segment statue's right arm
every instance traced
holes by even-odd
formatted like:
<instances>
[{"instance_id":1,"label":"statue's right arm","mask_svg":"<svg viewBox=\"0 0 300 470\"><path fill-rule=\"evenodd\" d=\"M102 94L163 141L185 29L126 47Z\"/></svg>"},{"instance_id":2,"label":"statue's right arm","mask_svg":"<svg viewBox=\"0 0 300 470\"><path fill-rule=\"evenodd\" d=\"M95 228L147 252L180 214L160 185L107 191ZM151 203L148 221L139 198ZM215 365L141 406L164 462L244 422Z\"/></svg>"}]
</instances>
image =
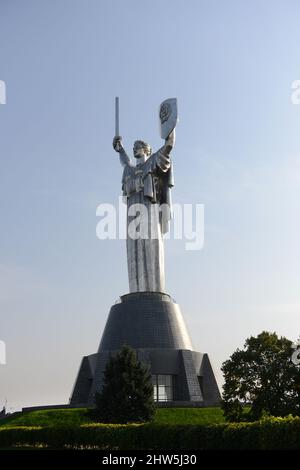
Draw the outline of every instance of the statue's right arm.
<instances>
[{"instance_id":1,"label":"statue's right arm","mask_svg":"<svg viewBox=\"0 0 300 470\"><path fill-rule=\"evenodd\" d=\"M131 162L129 157L123 147L119 152L119 156L121 165L124 167L128 165L131 166Z\"/></svg>"},{"instance_id":2,"label":"statue's right arm","mask_svg":"<svg viewBox=\"0 0 300 470\"><path fill-rule=\"evenodd\" d=\"M116 152L119 153L120 162L123 167L128 166L128 165L131 166L131 162L122 144L122 141L121 137L114 137L113 142L113 147Z\"/></svg>"}]
</instances>

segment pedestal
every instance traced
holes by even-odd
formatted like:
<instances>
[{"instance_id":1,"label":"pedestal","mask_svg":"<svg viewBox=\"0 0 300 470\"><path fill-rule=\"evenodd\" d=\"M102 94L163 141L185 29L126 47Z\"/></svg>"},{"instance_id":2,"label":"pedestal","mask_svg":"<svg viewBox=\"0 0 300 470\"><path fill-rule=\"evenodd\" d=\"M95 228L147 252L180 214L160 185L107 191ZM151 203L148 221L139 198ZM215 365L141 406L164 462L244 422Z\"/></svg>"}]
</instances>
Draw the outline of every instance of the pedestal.
<instances>
[{"instance_id":1,"label":"pedestal","mask_svg":"<svg viewBox=\"0 0 300 470\"><path fill-rule=\"evenodd\" d=\"M140 292L125 295L120 298L120 302L111 307L109 315L97 353L84 357L81 364L70 402L73 405L93 405L95 400L95 394L101 390L103 385L103 374L108 358L121 349L124 344L128 345L135 349L140 360L149 365L153 379L156 400L160 406L213 406L219 404L221 398L215 377L207 354L194 351L179 307L168 294L153 292Z\"/></svg>"}]
</instances>

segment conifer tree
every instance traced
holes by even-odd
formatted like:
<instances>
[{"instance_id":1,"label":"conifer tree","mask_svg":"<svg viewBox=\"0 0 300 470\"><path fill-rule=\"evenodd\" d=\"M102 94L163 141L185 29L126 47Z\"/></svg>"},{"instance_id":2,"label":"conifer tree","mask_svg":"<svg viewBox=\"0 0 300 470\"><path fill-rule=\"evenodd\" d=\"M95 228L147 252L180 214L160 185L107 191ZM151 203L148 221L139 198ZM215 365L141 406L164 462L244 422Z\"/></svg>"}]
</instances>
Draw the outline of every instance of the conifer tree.
<instances>
[{"instance_id":1,"label":"conifer tree","mask_svg":"<svg viewBox=\"0 0 300 470\"><path fill-rule=\"evenodd\" d=\"M151 420L153 416L155 408L153 394L153 387L150 373L148 367L142 364L137 358L136 352L128 346L123 346L122 350L108 360L104 374L104 385L101 393L96 395L96 405L95 416L98 421L113 423L140 422Z\"/></svg>"}]
</instances>

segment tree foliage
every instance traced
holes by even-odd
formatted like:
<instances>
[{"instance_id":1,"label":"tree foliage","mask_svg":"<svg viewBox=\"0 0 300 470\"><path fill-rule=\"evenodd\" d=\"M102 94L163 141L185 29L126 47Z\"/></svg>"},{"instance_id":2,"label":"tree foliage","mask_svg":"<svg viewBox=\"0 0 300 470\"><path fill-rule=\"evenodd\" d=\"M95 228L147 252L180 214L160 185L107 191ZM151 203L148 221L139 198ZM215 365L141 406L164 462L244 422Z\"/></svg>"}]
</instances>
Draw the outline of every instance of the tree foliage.
<instances>
[{"instance_id":1,"label":"tree foliage","mask_svg":"<svg viewBox=\"0 0 300 470\"><path fill-rule=\"evenodd\" d=\"M138 360L135 351L128 346L123 346L122 350L108 360L104 374L104 385L101 393L96 395L96 407L95 414L98 421L113 423L141 422L150 420L153 416L155 408L153 394L153 387L150 373L147 367Z\"/></svg>"},{"instance_id":2,"label":"tree foliage","mask_svg":"<svg viewBox=\"0 0 300 470\"><path fill-rule=\"evenodd\" d=\"M279 338L276 334L264 331L256 337L251 337L246 340L243 350L237 349L228 360L223 363L222 368L225 380L223 388L223 408L226 418L231 421L252 420L258 419L265 415L279 416L300 415L300 369L290 360L293 352L292 342L283 336ZM250 406L250 411L245 414L242 404Z\"/></svg>"}]
</instances>

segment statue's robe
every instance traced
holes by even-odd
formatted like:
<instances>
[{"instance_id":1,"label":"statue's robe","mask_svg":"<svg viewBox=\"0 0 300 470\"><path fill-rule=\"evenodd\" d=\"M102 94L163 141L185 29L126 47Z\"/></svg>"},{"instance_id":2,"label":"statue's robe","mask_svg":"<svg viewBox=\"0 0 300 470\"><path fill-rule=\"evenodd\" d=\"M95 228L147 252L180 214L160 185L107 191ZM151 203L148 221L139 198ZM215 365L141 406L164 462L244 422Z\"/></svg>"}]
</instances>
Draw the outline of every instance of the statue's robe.
<instances>
[{"instance_id":1,"label":"statue's robe","mask_svg":"<svg viewBox=\"0 0 300 470\"><path fill-rule=\"evenodd\" d=\"M173 178L172 165L171 161L161 149L149 157L145 163L134 166L129 162L125 165L123 174L122 183L123 196L127 203L127 257L130 292L140 292L144 291L165 292L164 257L163 235L168 232L171 215L171 195L170 188L174 185ZM142 204L144 207L132 206L135 204Z\"/></svg>"}]
</instances>

